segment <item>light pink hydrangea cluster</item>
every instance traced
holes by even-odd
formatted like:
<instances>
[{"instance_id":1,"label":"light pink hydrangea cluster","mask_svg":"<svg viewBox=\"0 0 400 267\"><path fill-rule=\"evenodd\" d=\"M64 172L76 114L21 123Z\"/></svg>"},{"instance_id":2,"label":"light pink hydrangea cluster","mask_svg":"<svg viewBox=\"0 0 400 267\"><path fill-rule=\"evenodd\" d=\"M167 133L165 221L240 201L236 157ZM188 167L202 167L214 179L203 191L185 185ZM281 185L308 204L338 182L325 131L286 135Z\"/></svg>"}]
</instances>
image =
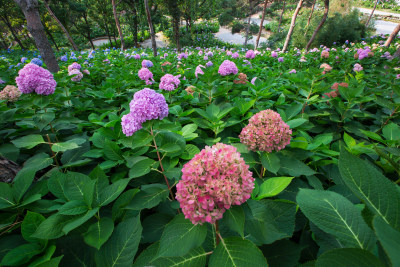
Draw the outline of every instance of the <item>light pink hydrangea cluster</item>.
<instances>
[{"instance_id":1,"label":"light pink hydrangea cluster","mask_svg":"<svg viewBox=\"0 0 400 267\"><path fill-rule=\"evenodd\" d=\"M18 100L22 93L19 91L17 87L11 85L7 85L1 92L0 90L0 100L5 100L10 102L14 102Z\"/></svg>"},{"instance_id":2,"label":"light pink hydrangea cluster","mask_svg":"<svg viewBox=\"0 0 400 267\"><path fill-rule=\"evenodd\" d=\"M233 205L240 205L250 198L254 185L254 180L248 166L237 151L235 147L220 143L211 147L207 146L191 160L182 167L182 178L177 185L176 199L180 202L180 206L185 217L190 220L194 224L202 224L205 222L214 223L223 217L223 213Z\"/></svg>"},{"instance_id":3,"label":"light pink hydrangea cluster","mask_svg":"<svg viewBox=\"0 0 400 267\"><path fill-rule=\"evenodd\" d=\"M238 52L234 52L232 55L233 60L234 59L237 59L239 57L239 53Z\"/></svg>"},{"instance_id":4,"label":"light pink hydrangea cluster","mask_svg":"<svg viewBox=\"0 0 400 267\"><path fill-rule=\"evenodd\" d=\"M166 74L161 78L159 86L159 89L168 91L172 91L178 88L180 81L179 79L181 75L174 76L171 74Z\"/></svg>"},{"instance_id":5,"label":"light pink hydrangea cluster","mask_svg":"<svg viewBox=\"0 0 400 267\"><path fill-rule=\"evenodd\" d=\"M248 59L254 59L256 55L254 51L252 50L248 50L246 53L245 57Z\"/></svg>"},{"instance_id":6,"label":"light pink hydrangea cluster","mask_svg":"<svg viewBox=\"0 0 400 267\"><path fill-rule=\"evenodd\" d=\"M202 69L203 68L204 68L206 67L202 65L198 65L195 70L195 75L197 79L199 74L201 75L204 75L204 73Z\"/></svg>"},{"instance_id":7,"label":"light pink hydrangea cluster","mask_svg":"<svg viewBox=\"0 0 400 267\"><path fill-rule=\"evenodd\" d=\"M19 89L22 93L26 94L34 92L41 95L49 95L54 93L57 84L52 74L47 70L33 63L29 63L24 66L18 73L19 74L16 78L16 83Z\"/></svg>"},{"instance_id":8,"label":"light pink hydrangea cluster","mask_svg":"<svg viewBox=\"0 0 400 267\"><path fill-rule=\"evenodd\" d=\"M354 66L353 71L358 72L362 71L363 69L363 68L360 64L356 63Z\"/></svg>"},{"instance_id":9,"label":"light pink hydrangea cluster","mask_svg":"<svg viewBox=\"0 0 400 267\"><path fill-rule=\"evenodd\" d=\"M241 133L239 136L241 143L245 144L250 150L255 151L265 151L269 153L273 151L278 151L284 148L290 143L292 131L289 126L283 121L278 113L268 109L257 113L250 118L249 123L246 127L242 129Z\"/></svg>"},{"instance_id":10,"label":"light pink hydrangea cluster","mask_svg":"<svg viewBox=\"0 0 400 267\"><path fill-rule=\"evenodd\" d=\"M225 60L220 66L218 72L221 76L226 76L232 74L236 74L238 73L238 69L235 63L229 60Z\"/></svg>"},{"instance_id":11,"label":"light pink hydrangea cluster","mask_svg":"<svg viewBox=\"0 0 400 267\"><path fill-rule=\"evenodd\" d=\"M68 66L68 72L70 72L74 69L80 70L81 69L81 65L79 63L76 62L72 63L72 64Z\"/></svg>"},{"instance_id":12,"label":"light pink hydrangea cluster","mask_svg":"<svg viewBox=\"0 0 400 267\"><path fill-rule=\"evenodd\" d=\"M75 62L68 66L68 75L70 76L74 76L71 79L71 81L78 82L83 78L83 73L79 70L81 69L81 65ZM89 71L87 70L83 70L84 73L89 73Z\"/></svg>"},{"instance_id":13,"label":"light pink hydrangea cluster","mask_svg":"<svg viewBox=\"0 0 400 267\"><path fill-rule=\"evenodd\" d=\"M140 79L146 82L146 85L151 85L152 83L152 81L154 81L152 72L147 68L142 68L138 71L138 75Z\"/></svg>"}]
</instances>

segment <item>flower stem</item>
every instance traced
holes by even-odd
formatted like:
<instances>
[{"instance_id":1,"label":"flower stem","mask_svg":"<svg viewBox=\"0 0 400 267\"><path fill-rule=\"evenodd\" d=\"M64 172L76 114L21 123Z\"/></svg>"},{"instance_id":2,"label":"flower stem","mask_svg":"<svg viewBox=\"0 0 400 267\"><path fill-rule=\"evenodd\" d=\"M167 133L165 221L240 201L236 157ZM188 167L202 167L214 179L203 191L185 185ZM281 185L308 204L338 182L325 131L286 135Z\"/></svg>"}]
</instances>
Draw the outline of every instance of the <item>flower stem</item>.
<instances>
[{"instance_id":1,"label":"flower stem","mask_svg":"<svg viewBox=\"0 0 400 267\"><path fill-rule=\"evenodd\" d=\"M52 149L52 143L48 134L46 134L47 139L48 141L48 145L49 143L50 149L51 151L55 162L58 167L60 167L58 162L57 159L57 158L53 150Z\"/></svg>"},{"instance_id":2,"label":"flower stem","mask_svg":"<svg viewBox=\"0 0 400 267\"><path fill-rule=\"evenodd\" d=\"M217 247L220 241L220 239L222 239L219 232L218 221L215 222L216 239L216 243Z\"/></svg>"},{"instance_id":3,"label":"flower stem","mask_svg":"<svg viewBox=\"0 0 400 267\"><path fill-rule=\"evenodd\" d=\"M169 191L170 191L170 195L172 199L172 200L176 200L175 199L170 186L167 178L165 174L164 173L164 169L163 167L161 158L158 149L155 138L153 131L153 129L151 125L150 132L150 133L153 139L154 147L155 147L158 158L159 163L160 165L161 171L163 175L167 186Z\"/></svg>"}]
</instances>

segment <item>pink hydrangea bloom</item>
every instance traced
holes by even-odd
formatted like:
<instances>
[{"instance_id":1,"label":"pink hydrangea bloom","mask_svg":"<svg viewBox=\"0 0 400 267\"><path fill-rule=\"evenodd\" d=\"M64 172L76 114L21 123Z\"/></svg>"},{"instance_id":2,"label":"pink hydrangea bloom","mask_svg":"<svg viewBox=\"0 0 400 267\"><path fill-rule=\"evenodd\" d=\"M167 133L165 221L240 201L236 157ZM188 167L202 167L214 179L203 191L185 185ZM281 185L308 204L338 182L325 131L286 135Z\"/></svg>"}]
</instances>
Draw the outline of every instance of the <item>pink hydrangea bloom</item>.
<instances>
[{"instance_id":1,"label":"pink hydrangea bloom","mask_svg":"<svg viewBox=\"0 0 400 267\"><path fill-rule=\"evenodd\" d=\"M139 91L134 94L134 98L130 103L130 113L122 117L121 121L122 129L123 133L127 136L131 136L133 133L142 128L142 123L148 120L158 119L162 120L164 117L168 116L169 110L165 98L162 94L156 93L153 89L145 88Z\"/></svg>"},{"instance_id":2,"label":"pink hydrangea bloom","mask_svg":"<svg viewBox=\"0 0 400 267\"><path fill-rule=\"evenodd\" d=\"M248 59L254 59L256 55L254 51L252 50L248 50L246 53L245 57Z\"/></svg>"},{"instance_id":3,"label":"pink hydrangea bloom","mask_svg":"<svg viewBox=\"0 0 400 267\"><path fill-rule=\"evenodd\" d=\"M241 143L245 144L250 150L255 151L265 151L269 153L273 151L278 151L282 149L290 143L292 131L287 124L283 121L278 113L268 109L257 113L250 118L249 123L246 127L242 129L241 133L239 136Z\"/></svg>"},{"instance_id":4,"label":"pink hydrangea bloom","mask_svg":"<svg viewBox=\"0 0 400 267\"><path fill-rule=\"evenodd\" d=\"M67 74L70 76L74 75L71 79L71 81L79 82L83 77L83 75L80 71L79 69L73 69Z\"/></svg>"},{"instance_id":5,"label":"pink hydrangea bloom","mask_svg":"<svg viewBox=\"0 0 400 267\"><path fill-rule=\"evenodd\" d=\"M36 92L37 94L46 95L53 94L55 90L57 84L52 74L47 70L35 64L29 63L24 66L18 73L19 74L16 78L16 83L20 91L25 94Z\"/></svg>"},{"instance_id":6,"label":"pink hydrangea bloom","mask_svg":"<svg viewBox=\"0 0 400 267\"><path fill-rule=\"evenodd\" d=\"M182 178L177 185L176 199L180 202L180 206L184 215L188 219L194 224L202 224L205 222L214 223L223 217L223 213L233 205L240 205L250 198L254 185L254 180L248 166L237 151L235 147L220 143L211 147L207 146L191 160L182 167Z\"/></svg>"},{"instance_id":7,"label":"pink hydrangea bloom","mask_svg":"<svg viewBox=\"0 0 400 267\"><path fill-rule=\"evenodd\" d=\"M275 58L279 57L278 56L277 52L273 51L271 54L271 57Z\"/></svg>"},{"instance_id":8,"label":"pink hydrangea bloom","mask_svg":"<svg viewBox=\"0 0 400 267\"><path fill-rule=\"evenodd\" d=\"M255 84L256 79L259 79L257 77L253 77L251 81L251 82L254 86Z\"/></svg>"},{"instance_id":9,"label":"pink hydrangea bloom","mask_svg":"<svg viewBox=\"0 0 400 267\"><path fill-rule=\"evenodd\" d=\"M290 72L289 70L289 73L293 74L298 72L294 69L293 68Z\"/></svg>"},{"instance_id":10,"label":"pink hydrangea bloom","mask_svg":"<svg viewBox=\"0 0 400 267\"><path fill-rule=\"evenodd\" d=\"M172 91L178 88L180 81L179 79L181 75L174 76L170 74L165 74L161 79L159 86L159 88L163 90Z\"/></svg>"},{"instance_id":11,"label":"pink hydrangea bloom","mask_svg":"<svg viewBox=\"0 0 400 267\"><path fill-rule=\"evenodd\" d=\"M235 59L237 59L239 56L238 52L236 52L232 54L232 58Z\"/></svg>"},{"instance_id":12,"label":"pink hydrangea bloom","mask_svg":"<svg viewBox=\"0 0 400 267\"><path fill-rule=\"evenodd\" d=\"M7 85L1 92L0 90L0 100L5 100L10 102L14 102L18 100L22 93L19 91L17 87L11 85Z\"/></svg>"},{"instance_id":13,"label":"pink hydrangea bloom","mask_svg":"<svg viewBox=\"0 0 400 267\"><path fill-rule=\"evenodd\" d=\"M204 73L202 69L200 68L206 68L202 65L198 65L195 70L195 75L197 79L199 74L201 75L204 75Z\"/></svg>"},{"instance_id":14,"label":"pink hydrangea bloom","mask_svg":"<svg viewBox=\"0 0 400 267\"><path fill-rule=\"evenodd\" d=\"M76 62L72 63L72 64L68 66L68 72L70 72L74 69L80 70L81 69L81 65Z\"/></svg>"},{"instance_id":15,"label":"pink hydrangea bloom","mask_svg":"<svg viewBox=\"0 0 400 267\"><path fill-rule=\"evenodd\" d=\"M233 53L229 50L225 53L229 56L233 55L231 54Z\"/></svg>"},{"instance_id":16,"label":"pink hydrangea bloom","mask_svg":"<svg viewBox=\"0 0 400 267\"><path fill-rule=\"evenodd\" d=\"M82 73L88 74L86 75L90 75L90 71L86 69L82 71L84 72Z\"/></svg>"},{"instance_id":17,"label":"pink hydrangea bloom","mask_svg":"<svg viewBox=\"0 0 400 267\"><path fill-rule=\"evenodd\" d=\"M221 76L226 76L232 74L236 74L238 73L238 69L235 63L229 60L225 60L220 66L218 72Z\"/></svg>"},{"instance_id":18,"label":"pink hydrangea bloom","mask_svg":"<svg viewBox=\"0 0 400 267\"><path fill-rule=\"evenodd\" d=\"M153 80L153 75L151 71L147 68L142 68L138 71L138 75L140 79L146 82L146 85L151 85Z\"/></svg>"},{"instance_id":19,"label":"pink hydrangea bloom","mask_svg":"<svg viewBox=\"0 0 400 267\"><path fill-rule=\"evenodd\" d=\"M133 56L135 60L136 58L137 60L141 58L140 54L136 54Z\"/></svg>"},{"instance_id":20,"label":"pink hydrangea bloom","mask_svg":"<svg viewBox=\"0 0 400 267\"><path fill-rule=\"evenodd\" d=\"M325 63L324 63L320 65L321 66L319 67L324 69L323 73L326 74L324 73L328 72L332 70L332 68L329 64Z\"/></svg>"},{"instance_id":21,"label":"pink hydrangea bloom","mask_svg":"<svg viewBox=\"0 0 400 267\"><path fill-rule=\"evenodd\" d=\"M358 72L362 71L363 69L363 68L360 64L356 63L354 66L353 71Z\"/></svg>"}]
</instances>

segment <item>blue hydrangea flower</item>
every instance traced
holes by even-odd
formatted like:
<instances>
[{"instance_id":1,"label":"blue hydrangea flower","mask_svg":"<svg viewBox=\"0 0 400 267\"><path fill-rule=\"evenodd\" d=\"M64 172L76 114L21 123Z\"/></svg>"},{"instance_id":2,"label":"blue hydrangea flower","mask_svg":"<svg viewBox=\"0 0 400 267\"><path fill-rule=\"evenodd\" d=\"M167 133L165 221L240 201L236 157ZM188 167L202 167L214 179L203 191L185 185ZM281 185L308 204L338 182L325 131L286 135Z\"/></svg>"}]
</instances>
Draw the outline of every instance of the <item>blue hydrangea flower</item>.
<instances>
[{"instance_id":1,"label":"blue hydrangea flower","mask_svg":"<svg viewBox=\"0 0 400 267\"><path fill-rule=\"evenodd\" d=\"M42 60L38 59L40 58L33 58L30 63L37 64L35 65L42 66L43 64Z\"/></svg>"}]
</instances>

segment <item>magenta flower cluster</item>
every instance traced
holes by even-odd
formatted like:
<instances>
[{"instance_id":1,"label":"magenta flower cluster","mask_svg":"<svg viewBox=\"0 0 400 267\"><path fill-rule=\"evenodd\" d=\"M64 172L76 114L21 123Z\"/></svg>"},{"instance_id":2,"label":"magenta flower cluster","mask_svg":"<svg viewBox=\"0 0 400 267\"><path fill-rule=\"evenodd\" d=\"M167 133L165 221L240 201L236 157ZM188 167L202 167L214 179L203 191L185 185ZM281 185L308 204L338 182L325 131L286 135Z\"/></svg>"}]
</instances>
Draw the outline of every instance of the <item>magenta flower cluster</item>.
<instances>
[{"instance_id":1,"label":"magenta flower cluster","mask_svg":"<svg viewBox=\"0 0 400 267\"><path fill-rule=\"evenodd\" d=\"M34 92L41 95L46 95L53 94L55 90L57 84L52 74L47 70L33 63L29 63L24 66L18 73L19 74L16 78L16 83L19 89L22 93L26 94Z\"/></svg>"},{"instance_id":2,"label":"magenta flower cluster","mask_svg":"<svg viewBox=\"0 0 400 267\"><path fill-rule=\"evenodd\" d=\"M204 75L204 73L202 69L202 68L206 68L202 65L198 65L195 70L195 75L197 79L199 74L201 75Z\"/></svg>"},{"instance_id":3,"label":"magenta flower cluster","mask_svg":"<svg viewBox=\"0 0 400 267\"><path fill-rule=\"evenodd\" d=\"M153 66L153 63L149 60L143 60L141 64L143 68L149 68Z\"/></svg>"},{"instance_id":4,"label":"magenta flower cluster","mask_svg":"<svg viewBox=\"0 0 400 267\"><path fill-rule=\"evenodd\" d=\"M151 85L153 80L153 75L151 71L147 68L143 67L138 71L138 75L140 79L146 82L146 85Z\"/></svg>"},{"instance_id":5,"label":"magenta flower cluster","mask_svg":"<svg viewBox=\"0 0 400 267\"><path fill-rule=\"evenodd\" d=\"M178 88L180 81L179 79L181 75L174 76L171 74L167 74L163 76L160 81L159 88L160 89L168 91L172 91Z\"/></svg>"},{"instance_id":6,"label":"magenta flower cluster","mask_svg":"<svg viewBox=\"0 0 400 267\"><path fill-rule=\"evenodd\" d=\"M130 103L130 113L122 117L121 121L122 129L123 133L127 136L131 136L135 132L142 129L142 124L146 121L155 119L159 119L161 120L168 115L169 112L167 103L163 95L155 92L154 90L148 88L144 88L134 94L134 98Z\"/></svg>"},{"instance_id":7,"label":"magenta flower cluster","mask_svg":"<svg viewBox=\"0 0 400 267\"><path fill-rule=\"evenodd\" d=\"M250 150L255 151L265 151L269 153L273 151L278 151L284 148L290 143L292 131L289 126L283 121L278 113L268 109L257 113L250 118L249 123L246 127L242 129L241 133L239 136L241 143L245 144Z\"/></svg>"},{"instance_id":8,"label":"magenta flower cluster","mask_svg":"<svg viewBox=\"0 0 400 267\"><path fill-rule=\"evenodd\" d=\"M68 72L70 72L74 69L80 70L81 69L81 65L79 63L76 62L72 63L72 64L68 66Z\"/></svg>"},{"instance_id":9,"label":"magenta flower cluster","mask_svg":"<svg viewBox=\"0 0 400 267\"><path fill-rule=\"evenodd\" d=\"M186 219L188 219L194 224L202 224L205 222L214 223L223 217L223 213L233 205L240 205L250 198L254 185L254 180L248 166L238 152L234 146L218 143L211 147L207 146L191 160L182 167L182 178L177 185L176 199L180 202L180 206Z\"/></svg>"},{"instance_id":10,"label":"magenta flower cluster","mask_svg":"<svg viewBox=\"0 0 400 267\"><path fill-rule=\"evenodd\" d=\"M360 49L357 50L358 58L360 60L362 60L364 58L370 57L369 56L371 52L372 52L369 47L365 47L365 49L360 48Z\"/></svg>"},{"instance_id":11,"label":"magenta flower cluster","mask_svg":"<svg viewBox=\"0 0 400 267\"><path fill-rule=\"evenodd\" d=\"M226 76L232 74L236 74L238 73L238 69L235 63L229 60L225 60L220 66L218 72L221 76Z\"/></svg>"},{"instance_id":12,"label":"magenta flower cluster","mask_svg":"<svg viewBox=\"0 0 400 267\"><path fill-rule=\"evenodd\" d=\"M248 50L246 53L245 57L248 59L254 59L256 55L254 51L252 50Z\"/></svg>"}]
</instances>

